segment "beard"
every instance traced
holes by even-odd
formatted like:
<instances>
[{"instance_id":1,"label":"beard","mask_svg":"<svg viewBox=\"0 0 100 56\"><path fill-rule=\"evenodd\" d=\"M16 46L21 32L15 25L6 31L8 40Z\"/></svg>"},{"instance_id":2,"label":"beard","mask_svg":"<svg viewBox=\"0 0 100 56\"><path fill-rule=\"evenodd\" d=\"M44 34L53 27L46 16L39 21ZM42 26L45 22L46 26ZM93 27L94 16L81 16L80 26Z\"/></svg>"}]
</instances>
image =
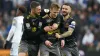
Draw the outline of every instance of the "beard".
<instances>
[{"instance_id":1,"label":"beard","mask_svg":"<svg viewBox=\"0 0 100 56\"><path fill-rule=\"evenodd\" d=\"M62 14L64 17L68 15L68 12L63 11Z\"/></svg>"},{"instance_id":2,"label":"beard","mask_svg":"<svg viewBox=\"0 0 100 56\"><path fill-rule=\"evenodd\" d=\"M68 13L64 14L62 12L62 14L64 17L68 15Z\"/></svg>"},{"instance_id":3,"label":"beard","mask_svg":"<svg viewBox=\"0 0 100 56\"><path fill-rule=\"evenodd\" d=\"M36 13L35 14L36 17L40 16L40 14Z\"/></svg>"}]
</instances>

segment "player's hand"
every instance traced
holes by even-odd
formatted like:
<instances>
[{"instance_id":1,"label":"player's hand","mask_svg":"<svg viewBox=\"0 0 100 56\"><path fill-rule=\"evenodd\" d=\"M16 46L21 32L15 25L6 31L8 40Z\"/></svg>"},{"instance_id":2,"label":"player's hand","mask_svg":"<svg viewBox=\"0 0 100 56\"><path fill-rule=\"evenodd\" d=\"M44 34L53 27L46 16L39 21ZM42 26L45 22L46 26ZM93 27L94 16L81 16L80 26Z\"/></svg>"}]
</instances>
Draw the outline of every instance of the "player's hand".
<instances>
[{"instance_id":1,"label":"player's hand","mask_svg":"<svg viewBox=\"0 0 100 56\"><path fill-rule=\"evenodd\" d=\"M12 44L11 43L10 41L6 41L4 45L4 48L7 49L8 49L8 46Z\"/></svg>"},{"instance_id":2,"label":"player's hand","mask_svg":"<svg viewBox=\"0 0 100 56\"><path fill-rule=\"evenodd\" d=\"M52 43L50 41L46 40L45 43L45 45L51 47L52 45Z\"/></svg>"},{"instance_id":3,"label":"player's hand","mask_svg":"<svg viewBox=\"0 0 100 56\"><path fill-rule=\"evenodd\" d=\"M46 32L51 31L51 26L48 26L44 27L44 29Z\"/></svg>"},{"instance_id":4,"label":"player's hand","mask_svg":"<svg viewBox=\"0 0 100 56\"><path fill-rule=\"evenodd\" d=\"M58 28L58 26L55 22L52 26L52 30L54 30Z\"/></svg>"},{"instance_id":5,"label":"player's hand","mask_svg":"<svg viewBox=\"0 0 100 56\"><path fill-rule=\"evenodd\" d=\"M57 32L55 36L57 37L55 38L61 38L61 37Z\"/></svg>"},{"instance_id":6,"label":"player's hand","mask_svg":"<svg viewBox=\"0 0 100 56\"><path fill-rule=\"evenodd\" d=\"M65 40L61 40L61 48L63 48L65 44Z\"/></svg>"}]
</instances>

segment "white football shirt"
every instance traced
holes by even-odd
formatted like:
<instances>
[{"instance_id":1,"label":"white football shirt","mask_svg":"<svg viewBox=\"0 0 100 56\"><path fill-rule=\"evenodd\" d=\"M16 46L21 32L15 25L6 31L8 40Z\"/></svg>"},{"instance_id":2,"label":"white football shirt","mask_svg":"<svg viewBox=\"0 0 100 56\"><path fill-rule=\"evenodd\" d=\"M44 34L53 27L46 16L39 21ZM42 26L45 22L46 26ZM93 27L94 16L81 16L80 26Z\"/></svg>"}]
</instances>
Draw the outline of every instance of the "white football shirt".
<instances>
[{"instance_id":1,"label":"white football shirt","mask_svg":"<svg viewBox=\"0 0 100 56\"><path fill-rule=\"evenodd\" d=\"M22 16L16 16L18 17L14 17L11 28L8 35L7 40L8 41L10 41L11 37L12 38L11 42L20 43L21 38L23 33L22 29L23 27L23 21L24 17ZM13 35L13 39L12 37Z\"/></svg>"}]
</instances>

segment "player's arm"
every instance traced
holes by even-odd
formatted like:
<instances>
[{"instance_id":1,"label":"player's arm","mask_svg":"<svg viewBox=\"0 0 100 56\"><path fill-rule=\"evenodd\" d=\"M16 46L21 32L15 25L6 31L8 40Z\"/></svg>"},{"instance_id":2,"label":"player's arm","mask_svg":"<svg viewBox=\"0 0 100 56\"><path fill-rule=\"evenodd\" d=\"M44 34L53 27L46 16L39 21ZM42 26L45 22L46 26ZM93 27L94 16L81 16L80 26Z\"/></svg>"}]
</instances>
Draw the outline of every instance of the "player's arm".
<instances>
[{"instance_id":1,"label":"player's arm","mask_svg":"<svg viewBox=\"0 0 100 56\"><path fill-rule=\"evenodd\" d=\"M60 19L63 19L63 17L59 17L61 18L57 18L55 21L52 26L46 26L48 27L48 31L52 31L57 29L60 23Z\"/></svg>"},{"instance_id":2,"label":"player's arm","mask_svg":"<svg viewBox=\"0 0 100 56\"><path fill-rule=\"evenodd\" d=\"M56 34L57 39L58 38L62 38L66 37L71 36L75 28L76 22L74 21L73 20L69 26L68 31L67 31L64 33L60 35L57 33Z\"/></svg>"},{"instance_id":3,"label":"player's arm","mask_svg":"<svg viewBox=\"0 0 100 56\"><path fill-rule=\"evenodd\" d=\"M52 26L45 26L44 29L46 32L51 31L52 31L58 28L58 23L60 20L58 18ZM49 9L44 9L45 15L49 13L50 12Z\"/></svg>"},{"instance_id":4,"label":"player's arm","mask_svg":"<svg viewBox=\"0 0 100 56\"><path fill-rule=\"evenodd\" d=\"M51 26L48 26L44 19L42 19L42 27L44 32L47 32L51 30Z\"/></svg>"},{"instance_id":5,"label":"player's arm","mask_svg":"<svg viewBox=\"0 0 100 56\"><path fill-rule=\"evenodd\" d=\"M42 17L43 18L47 17L49 12L49 9L46 9L42 10L42 12L40 14ZM45 20L41 20L43 21L43 27L45 32L51 31L51 26L45 26Z\"/></svg>"},{"instance_id":6,"label":"player's arm","mask_svg":"<svg viewBox=\"0 0 100 56\"><path fill-rule=\"evenodd\" d=\"M59 24L58 23L54 23L51 27L52 30L54 30L58 28Z\"/></svg>"},{"instance_id":7,"label":"player's arm","mask_svg":"<svg viewBox=\"0 0 100 56\"><path fill-rule=\"evenodd\" d=\"M67 37L72 35L72 34L74 30L73 28L69 27L67 32L66 32L62 34L61 33L61 38Z\"/></svg>"},{"instance_id":8,"label":"player's arm","mask_svg":"<svg viewBox=\"0 0 100 56\"><path fill-rule=\"evenodd\" d=\"M45 32L52 31L51 26L45 26L44 29Z\"/></svg>"},{"instance_id":9,"label":"player's arm","mask_svg":"<svg viewBox=\"0 0 100 56\"><path fill-rule=\"evenodd\" d=\"M45 29L45 28L49 29L45 31L52 31L58 28L59 24L55 23L51 26L47 26L43 28Z\"/></svg>"},{"instance_id":10,"label":"player's arm","mask_svg":"<svg viewBox=\"0 0 100 56\"><path fill-rule=\"evenodd\" d=\"M58 24L56 23L55 23L51 26L45 26L44 29L46 32L51 31L52 31L58 28Z\"/></svg>"},{"instance_id":11,"label":"player's arm","mask_svg":"<svg viewBox=\"0 0 100 56\"><path fill-rule=\"evenodd\" d=\"M9 32L6 40L9 41L13 35L15 31L16 27L16 19L14 17L11 28Z\"/></svg>"}]
</instances>

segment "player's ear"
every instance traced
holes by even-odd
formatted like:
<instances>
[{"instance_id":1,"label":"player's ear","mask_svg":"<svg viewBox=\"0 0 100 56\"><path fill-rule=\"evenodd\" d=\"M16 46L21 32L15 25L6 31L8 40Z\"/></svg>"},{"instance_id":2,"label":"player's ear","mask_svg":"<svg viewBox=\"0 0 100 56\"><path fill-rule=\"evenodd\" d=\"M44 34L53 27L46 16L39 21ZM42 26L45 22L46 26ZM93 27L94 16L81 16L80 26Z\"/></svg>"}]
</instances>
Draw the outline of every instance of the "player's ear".
<instances>
[{"instance_id":1,"label":"player's ear","mask_svg":"<svg viewBox=\"0 0 100 56\"><path fill-rule=\"evenodd\" d=\"M69 13L73 12L72 11L71 7L69 7Z\"/></svg>"},{"instance_id":2,"label":"player's ear","mask_svg":"<svg viewBox=\"0 0 100 56\"><path fill-rule=\"evenodd\" d=\"M31 11L34 12L35 10L35 8L31 8Z\"/></svg>"}]
</instances>

